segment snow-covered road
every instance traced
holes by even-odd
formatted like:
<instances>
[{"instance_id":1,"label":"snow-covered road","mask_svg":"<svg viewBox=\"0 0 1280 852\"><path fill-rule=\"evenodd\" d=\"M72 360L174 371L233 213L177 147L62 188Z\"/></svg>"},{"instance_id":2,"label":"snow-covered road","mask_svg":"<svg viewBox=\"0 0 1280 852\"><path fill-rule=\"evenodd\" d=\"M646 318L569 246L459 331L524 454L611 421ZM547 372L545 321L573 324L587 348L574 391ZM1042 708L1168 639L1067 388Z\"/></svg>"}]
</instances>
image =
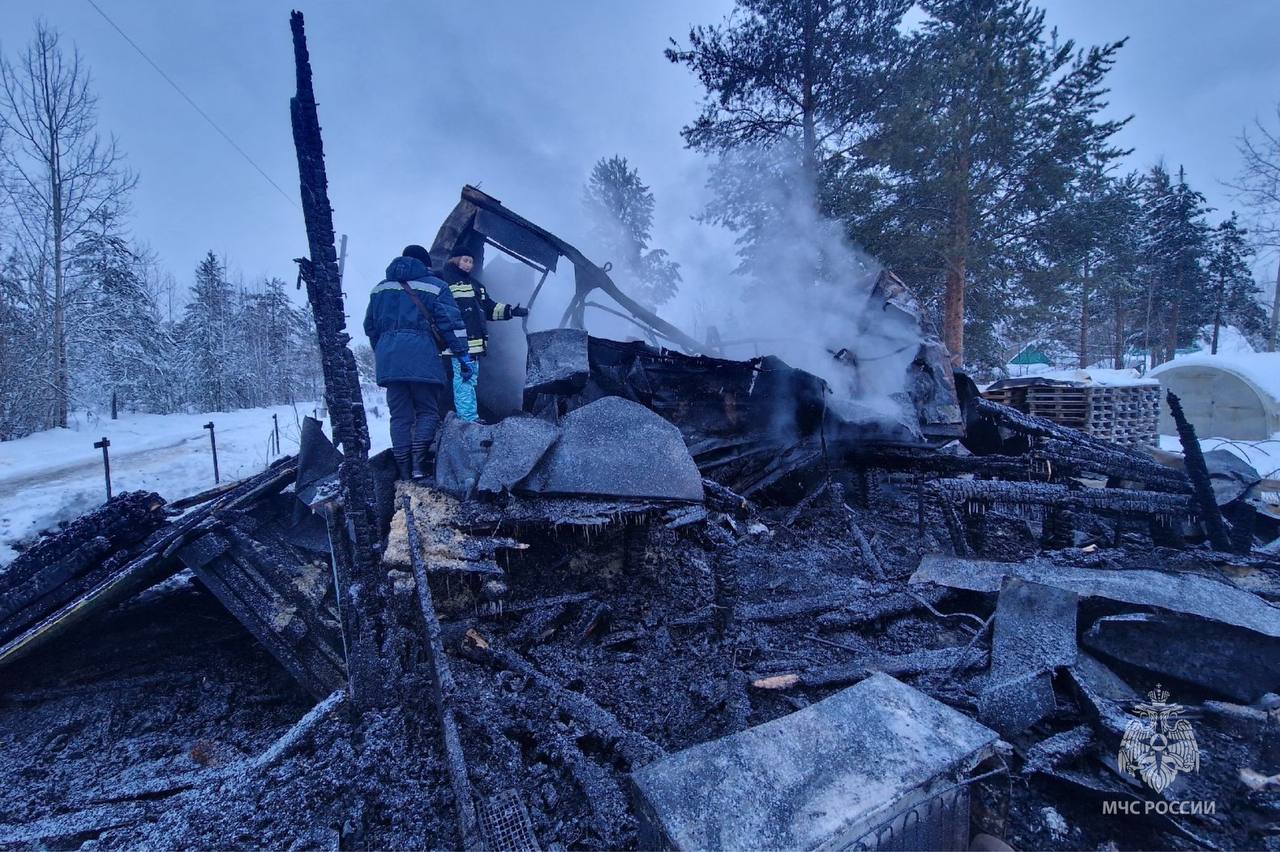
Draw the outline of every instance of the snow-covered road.
<instances>
[{"instance_id":1,"label":"snow-covered road","mask_svg":"<svg viewBox=\"0 0 1280 852\"><path fill-rule=\"evenodd\" d=\"M213 465L206 422L215 423L221 481L239 479L260 471L281 454L296 453L302 419L314 411L312 403L223 412L163 415L127 414L114 421L103 418L81 420L68 429L51 430L0 444L0 566L16 556L16 545L100 505L106 499L101 452L92 445L103 437L109 438L113 493L134 490L154 490L171 501L214 486ZM389 446L385 403L379 394L366 396L374 452ZM279 419L280 453L272 449L273 413Z\"/></svg>"}]
</instances>

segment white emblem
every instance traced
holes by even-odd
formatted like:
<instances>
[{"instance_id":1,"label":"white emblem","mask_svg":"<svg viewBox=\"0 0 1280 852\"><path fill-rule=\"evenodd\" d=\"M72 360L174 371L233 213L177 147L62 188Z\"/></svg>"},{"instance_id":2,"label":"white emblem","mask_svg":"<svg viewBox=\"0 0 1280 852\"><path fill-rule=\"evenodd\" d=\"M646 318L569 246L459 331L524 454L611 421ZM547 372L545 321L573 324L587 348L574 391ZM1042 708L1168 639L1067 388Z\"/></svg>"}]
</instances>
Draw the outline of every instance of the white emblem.
<instances>
[{"instance_id":1,"label":"white emblem","mask_svg":"<svg viewBox=\"0 0 1280 852\"><path fill-rule=\"evenodd\" d=\"M1199 772L1199 752L1197 742L1189 720L1176 718L1185 710L1182 705L1166 702L1170 695L1158 684L1148 695L1152 703L1138 703L1131 712L1138 717L1129 721L1122 739L1118 756L1119 769L1141 779L1159 794L1172 783L1180 772Z\"/></svg>"}]
</instances>

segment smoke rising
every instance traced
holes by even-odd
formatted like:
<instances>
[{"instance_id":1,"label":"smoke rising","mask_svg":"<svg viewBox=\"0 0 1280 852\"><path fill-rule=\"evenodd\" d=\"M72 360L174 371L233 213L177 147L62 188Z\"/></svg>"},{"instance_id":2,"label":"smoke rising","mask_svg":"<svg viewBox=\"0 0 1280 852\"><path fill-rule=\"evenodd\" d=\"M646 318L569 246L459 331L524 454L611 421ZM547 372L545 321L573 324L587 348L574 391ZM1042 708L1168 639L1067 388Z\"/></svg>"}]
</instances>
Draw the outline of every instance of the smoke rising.
<instances>
[{"instance_id":1,"label":"smoke rising","mask_svg":"<svg viewBox=\"0 0 1280 852\"><path fill-rule=\"evenodd\" d=\"M921 335L915 319L887 305L873 290L883 266L848 240L839 223L820 214L814 188L790 151L775 148L734 153L710 165L680 205L703 215L682 217L669 215L668 199L658 196L654 243L670 249L672 259L680 263L684 280L674 298L660 308L661 315L701 340L718 341L727 357L741 359L771 354L827 380L836 399L851 400L889 416L902 409L893 396L904 391L908 367L916 354ZM588 311L588 326L593 333L635 335L637 330L620 328L617 320Z\"/></svg>"}]
</instances>

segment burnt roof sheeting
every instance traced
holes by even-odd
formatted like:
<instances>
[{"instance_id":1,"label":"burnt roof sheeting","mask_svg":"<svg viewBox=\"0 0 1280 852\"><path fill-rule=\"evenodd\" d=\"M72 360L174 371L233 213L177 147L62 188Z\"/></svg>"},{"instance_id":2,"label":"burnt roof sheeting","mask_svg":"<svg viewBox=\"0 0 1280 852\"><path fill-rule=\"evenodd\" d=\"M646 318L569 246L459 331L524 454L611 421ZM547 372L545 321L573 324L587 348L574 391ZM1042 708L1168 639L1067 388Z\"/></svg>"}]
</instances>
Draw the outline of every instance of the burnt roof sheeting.
<instances>
[{"instance_id":1,"label":"burnt roof sheeting","mask_svg":"<svg viewBox=\"0 0 1280 852\"><path fill-rule=\"evenodd\" d=\"M559 437L559 430L555 425L539 418L529 417L509 417L493 427L493 441L488 460L481 472L478 482L478 489L482 492L495 494L512 490L529 475L535 466Z\"/></svg>"},{"instance_id":2,"label":"burnt roof sheeting","mask_svg":"<svg viewBox=\"0 0 1280 852\"><path fill-rule=\"evenodd\" d=\"M538 264L545 269L555 270L560 254L559 250L537 234L497 212L487 209L478 209L472 227L478 232L499 246Z\"/></svg>"},{"instance_id":3,"label":"burnt roof sheeting","mask_svg":"<svg viewBox=\"0 0 1280 852\"><path fill-rule=\"evenodd\" d=\"M861 682L798 711L731 736L697 745L642 767L631 775L639 807L641 848L706 849L785 849L862 848L855 843L870 840L865 834L922 798L922 791L963 774L989 753L998 740L996 733L921 692L885 674L874 674Z\"/></svg>"},{"instance_id":4,"label":"burnt roof sheeting","mask_svg":"<svg viewBox=\"0 0 1280 852\"><path fill-rule=\"evenodd\" d=\"M704 497L701 476L677 428L643 406L619 397L606 397L568 413L561 422L561 437L522 484L521 489L543 494L591 495L701 503Z\"/></svg>"},{"instance_id":5,"label":"burnt roof sheeting","mask_svg":"<svg viewBox=\"0 0 1280 852\"><path fill-rule=\"evenodd\" d=\"M1098 597L1130 604L1156 607L1173 612L1196 616L1280 638L1280 608L1273 607L1257 595L1199 575L1142 570L1084 569L1038 560L1014 563L961 559L938 555L924 556L910 582L932 582L954 588L983 592L996 592L1001 588L1003 577L1012 576L1074 592L1083 597Z\"/></svg>"},{"instance_id":6,"label":"burnt roof sheeting","mask_svg":"<svg viewBox=\"0 0 1280 852\"><path fill-rule=\"evenodd\" d=\"M527 337L528 348L525 387L526 396L539 393L570 394L579 391L586 385L590 370L588 354L588 336L584 330L563 328L530 333Z\"/></svg>"},{"instance_id":7,"label":"burnt roof sheeting","mask_svg":"<svg viewBox=\"0 0 1280 852\"><path fill-rule=\"evenodd\" d=\"M1139 613L1104 617L1095 622L1083 637L1087 647L1128 664L1202 686L1241 702L1249 703L1280 687L1280 640L1237 628L1191 618L1166 614Z\"/></svg>"},{"instance_id":8,"label":"burnt roof sheeting","mask_svg":"<svg viewBox=\"0 0 1280 852\"><path fill-rule=\"evenodd\" d=\"M295 491L302 502L310 505L322 484L336 474L343 457L323 431L323 427L319 420L309 416L303 420L298 457L298 472L295 487Z\"/></svg>"},{"instance_id":9,"label":"burnt roof sheeting","mask_svg":"<svg viewBox=\"0 0 1280 852\"><path fill-rule=\"evenodd\" d=\"M437 487L456 496L465 496L468 491L474 489L484 493L497 494L513 490L531 471L559 436L559 427L541 419L529 417L510 417L493 426L464 421L450 416L442 429L435 471Z\"/></svg>"},{"instance_id":10,"label":"burnt roof sheeting","mask_svg":"<svg viewBox=\"0 0 1280 852\"><path fill-rule=\"evenodd\" d=\"M1074 664L1076 656L1077 595L1071 591L1009 577L1004 582L997 604L991 654L991 671L980 701L980 719L1005 735L1016 733L1039 721L1053 711L1055 705L1050 674L1056 668Z\"/></svg>"}]
</instances>

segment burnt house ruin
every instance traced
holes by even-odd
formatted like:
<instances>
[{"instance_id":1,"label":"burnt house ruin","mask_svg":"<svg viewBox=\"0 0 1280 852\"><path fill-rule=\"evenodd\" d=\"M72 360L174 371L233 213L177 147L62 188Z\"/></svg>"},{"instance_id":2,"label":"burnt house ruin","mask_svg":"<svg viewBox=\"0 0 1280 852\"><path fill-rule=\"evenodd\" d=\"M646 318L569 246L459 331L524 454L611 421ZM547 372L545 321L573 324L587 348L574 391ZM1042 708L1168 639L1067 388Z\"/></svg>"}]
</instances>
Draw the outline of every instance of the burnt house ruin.
<instances>
[{"instance_id":1,"label":"burnt house ruin","mask_svg":"<svg viewBox=\"0 0 1280 852\"><path fill-rule=\"evenodd\" d=\"M1187 451L1178 466L985 398L951 363L897 277L883 272L867 291L873 317L909 328L914 344L895 415L869 414L822 379L772 356L733 361L628 299L600 268L568 244L469 186L432 245L433 258L470 239L546 272L568 258L577 287L560 327L529 333L518 406L488 425L448 420L441 430L434 478L397 483L387 454L369 457L367 428L345 333L301 15L293 20L300 82L293 113L312 256L301 265L323 344L332 436L309 420L299 452L249 479L166 505L156 494L126 493L35 544L0 573L0 760L10 781L0 793L0 844L6 847L561 848L1145 848L1268 847L1277 843L1280 802L1280 564L1277 522L1260 500L1269 485L1250 469L1201 451L1175 397L1167 400ZM583 315L597 289L657 340L617 341L589 335Z\"/></svg>"}]
</instances>

